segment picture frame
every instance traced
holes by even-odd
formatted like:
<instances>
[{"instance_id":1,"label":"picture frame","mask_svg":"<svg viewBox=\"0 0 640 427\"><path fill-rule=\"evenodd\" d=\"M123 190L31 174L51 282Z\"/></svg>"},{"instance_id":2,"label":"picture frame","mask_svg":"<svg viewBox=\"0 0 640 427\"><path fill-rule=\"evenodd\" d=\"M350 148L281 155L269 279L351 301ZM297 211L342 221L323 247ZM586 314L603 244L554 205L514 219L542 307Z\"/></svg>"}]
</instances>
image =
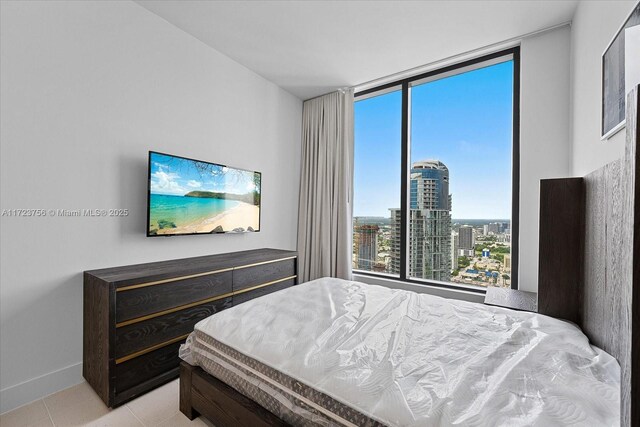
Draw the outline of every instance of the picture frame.
<instances>
[{"instance_id":1,"label":"picture frame","mask_svg":"<svg viewBox=\"0 0 640 427\"><path fill-rule=\"evenodd\" d=\"M605 50L602 55L602 88L601 123L601 140L607 140L625 127L625 105L626 101L625 86L625 29L636 25L640 25L640 1L633 8Z\"/></svg>"}]
</instances>

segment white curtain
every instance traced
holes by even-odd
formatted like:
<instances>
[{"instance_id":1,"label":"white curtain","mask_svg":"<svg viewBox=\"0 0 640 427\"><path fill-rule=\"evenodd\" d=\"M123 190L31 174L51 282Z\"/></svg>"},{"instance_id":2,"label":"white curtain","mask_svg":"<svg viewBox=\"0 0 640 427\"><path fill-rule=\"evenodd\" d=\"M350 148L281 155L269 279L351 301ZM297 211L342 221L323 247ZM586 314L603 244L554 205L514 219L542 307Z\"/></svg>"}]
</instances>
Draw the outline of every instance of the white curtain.
<instances>
[{"instance_id":1,"label":"white curtain","mask_svg":"<svg viewBox=\"0 0 640 427\"><path fill-rule=\"evenodd\" d=\"M353 89L329 94L303 102L302 164L298 229L299 274L301 283L325 276L351 279L352 235L353 140Z\"/></svg>"}]
</instances>

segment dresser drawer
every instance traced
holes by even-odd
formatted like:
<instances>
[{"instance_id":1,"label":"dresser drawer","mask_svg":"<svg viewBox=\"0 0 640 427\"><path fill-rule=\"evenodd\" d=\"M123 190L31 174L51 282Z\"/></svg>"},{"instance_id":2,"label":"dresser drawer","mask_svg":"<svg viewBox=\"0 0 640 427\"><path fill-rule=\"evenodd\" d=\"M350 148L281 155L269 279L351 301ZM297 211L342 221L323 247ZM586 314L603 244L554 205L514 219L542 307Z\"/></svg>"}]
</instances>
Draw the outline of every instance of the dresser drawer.
<instances>
[{"instance_id":1,"label":"dresser drawer","mask_svg":"<svg viewBox=\"0 0 640 427\"><path fill-rule=\"evenodd\" d=\"M232 292L232 271L226 271L209 275L172 281L167 283L157 284L130 289L119 289L116 293L116 322L120 323L154 313L228 293Z\"/></svg>"},{"instance_id":2,"label":"dresser drawer","mask_svg":"<svg viewBox=\"0 0 640 427\"><path fill-rule=\"evenodd\" d=\"M185 342L185 338L175 343L163 347L151 352L134 358L122 363L116 365L115 372L115 392L120 393L128 389L151 379L179 366L179 359L178 354L180 345Z\"/></svg>"},{"instance_id":3,"label":"dresser drawer","mask_svg":"<svg viewBox=\"0 0 640 427\"><path fill-rule=\"evenodd\" d=\"M290 277L295 275L295 258L252 266L250 267L238 268L233 271L233 288L234 292L250 287L259 285L283 278Z\"/></svg>"},{"instance_id":4,"label":"dresser drawer","mask_svg":"<svg viewBox=\"0 0 640 427\"><path fill-rule=\"evenodd\" d=\"M233 295L233 305L237 305L255 298L275 292L289 287L295 285L295 278L293 279L289 279L281 282L266 286L253 290Z\"/></svg>"},{"instance_id":5,"label":"dresser drawer","mask_svg":"<svg viewBox=\"0 0 640 427\"><path fill-rule=\"evenodd\" d=\"M232 306L232 297L222 299L185 309L117 328L115 336L115 357L118 359L144 349L179 336L192 332L196 323L215 313Z\"/></svg>"}]
</instances>

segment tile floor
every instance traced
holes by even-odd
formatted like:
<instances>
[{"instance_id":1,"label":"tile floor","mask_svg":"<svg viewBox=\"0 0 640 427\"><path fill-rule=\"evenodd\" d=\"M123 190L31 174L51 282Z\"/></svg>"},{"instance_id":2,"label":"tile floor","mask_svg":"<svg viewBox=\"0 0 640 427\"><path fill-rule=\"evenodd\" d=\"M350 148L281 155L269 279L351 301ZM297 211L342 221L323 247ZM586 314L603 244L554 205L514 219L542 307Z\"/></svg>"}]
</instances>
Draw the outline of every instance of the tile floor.
<instances>
[{"instance_id":1,"label":"tile floor","mask_svg":"<svg viewBox=\"0 0 640 427\"><path fill-rule=\"evenodd\" d=\"M179 411L179 379L173 381L113 410L108 408L86 382L61 391L1 415L0 416L0 427L68 427L77 426L108 427L180 427L184 426L205 427L214 427L209 421L201 418L190 421Z\"/></svg>"}]
</instances>

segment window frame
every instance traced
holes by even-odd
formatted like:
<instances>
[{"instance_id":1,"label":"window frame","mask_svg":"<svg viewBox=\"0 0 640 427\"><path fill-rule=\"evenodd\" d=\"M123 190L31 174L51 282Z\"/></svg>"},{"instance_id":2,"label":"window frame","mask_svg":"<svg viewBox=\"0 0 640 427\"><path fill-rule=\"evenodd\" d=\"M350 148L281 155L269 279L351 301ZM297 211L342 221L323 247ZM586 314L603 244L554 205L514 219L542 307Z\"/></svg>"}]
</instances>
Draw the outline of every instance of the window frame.
<instances>
[{"instance_id":1,"label":"window frame","mask_svg":"<svg viewBox=\"0 0 640 427\"><path fill-rule=\"evenodd\" d=\"M511 235L511 288L518 290L519 262L519 228L520 150L520 46L502 50L416 75L397 80L354 93L354 101L384 94L394 88L400 88L402 97L401 106L401 163L400 167L401 181L400 207L401 211L400 268L399 275L361 270L355 268L351 269L355 274L390 279L414 284L434 286L449 289L462 290L484 294L487 289L474 286L467 286L457 283L436 281L424 279L413 279L408 276L408 211L410 179L410 134L410 87L419 85L421 80L435 80L464 72L459 70L470 67L469 72L481 67L473 67L486 62L491 62L503 57L510 57L513 62L513 98L512 115L513 119L512 134L512 184Z\"/></svg>"}]
</instances>

